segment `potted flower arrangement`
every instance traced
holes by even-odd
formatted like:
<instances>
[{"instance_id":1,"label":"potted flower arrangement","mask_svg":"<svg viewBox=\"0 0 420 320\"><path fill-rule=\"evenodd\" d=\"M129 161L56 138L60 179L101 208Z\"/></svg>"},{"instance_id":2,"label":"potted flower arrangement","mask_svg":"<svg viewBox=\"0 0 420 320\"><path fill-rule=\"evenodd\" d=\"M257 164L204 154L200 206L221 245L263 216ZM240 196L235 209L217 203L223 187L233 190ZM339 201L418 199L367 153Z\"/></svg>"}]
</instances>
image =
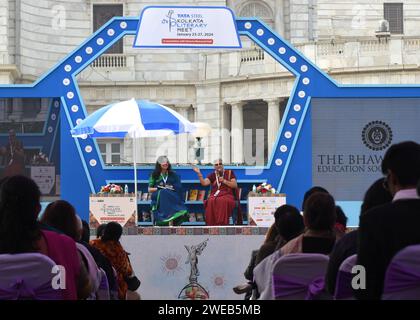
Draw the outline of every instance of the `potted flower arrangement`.
<instances>
[{"instance_id":1,"label":"potted flower arrangement","mask_svg":"<svg viewBox=\"0 0 420 320\"><path fill-rule=\"evenodd\" d=\"M44 153L40 152L38 154L34 155L31 161L31 164L34 165L42 165L49 164L49 160L47 156Z\"/></svg>"},{"instance_id":2,"label":"potted flower arrangement","mask_svg":"<svg viewBox=\"0 0 420 320\"><path fill-rule=\"evenodd\" d=\"M255 192L260 195L266 196L270 196L270 195L275 193L275 188L272 187L272 185L265 182L256 187L256 188Z\"/></svg>"},{"instance_id":3,"label":"potted flower arrangement","mask_svg":"<svg viewBox=\"0 0 420 320\"><path fill-rule=\"evenodd\" d=\"M106 186L102 186L100 192L102 194L123 194L123 190L121 186L114 184L107 184Z\"/></svg>"}]
</instances>

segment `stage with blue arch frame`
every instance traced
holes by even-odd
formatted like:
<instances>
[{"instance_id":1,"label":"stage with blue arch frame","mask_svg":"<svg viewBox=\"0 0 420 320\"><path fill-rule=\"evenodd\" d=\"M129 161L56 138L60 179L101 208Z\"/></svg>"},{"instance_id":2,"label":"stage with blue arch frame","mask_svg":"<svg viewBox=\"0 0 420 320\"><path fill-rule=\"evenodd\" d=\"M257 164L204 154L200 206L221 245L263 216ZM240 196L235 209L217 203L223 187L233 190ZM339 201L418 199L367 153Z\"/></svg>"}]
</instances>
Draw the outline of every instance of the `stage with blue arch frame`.
<instances>
[{"instance_id":1,"label":"stage with blue arch frame","mask_svg":"<svg viewBox=\"0 0 420 320\"><path fill-rule=\"evenodd\" d=\"M61 198L69 201L74 205L82 219L89 220L89 194L98 192L102 186L109 182L133 184L133 167L109 167L104 164L96 141L88 137L84 139L73 138L69 131L88 115L75 77L122 37L136 34L140 17L114 17L32 85L0 85L0 98L52 98L47 122L42 134L17 135L27 149L32 146L41 148L43 152L52 156L57 128L60 128L60 135ZM277 135L275 145L266 165L257 167L241 166L225 167L234 170L239 184L269 182L280 192L287 194L287 202L300 208L304 192L313 185L311 100L316 99L391 99L420 98L420 86L348 85L340 85L266 25L257 18L236 18L238 34L247 36L294 75L296 79ZM338 202L349 217L349 226L357 226L361 199L349 201L337 198ZM198 182L197 177L190 166L180 167L176 169L183 182ZM137 167L139 183L146 183L153 169L153 165ZM212 171L212 167L202 166L202 171L205 176ZM1 138L3 146L7 135L3 134Z\"/></svg>"}]
</instances>

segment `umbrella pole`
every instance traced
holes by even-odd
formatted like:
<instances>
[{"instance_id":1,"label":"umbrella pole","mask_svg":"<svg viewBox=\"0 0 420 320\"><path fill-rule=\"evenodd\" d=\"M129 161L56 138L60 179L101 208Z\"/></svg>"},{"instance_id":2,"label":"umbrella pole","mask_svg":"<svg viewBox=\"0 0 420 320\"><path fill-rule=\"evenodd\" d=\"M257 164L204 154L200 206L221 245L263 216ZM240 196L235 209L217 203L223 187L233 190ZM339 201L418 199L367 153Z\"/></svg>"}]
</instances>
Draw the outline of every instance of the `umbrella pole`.
<instances>
[{"instance_id":1,"label":"umbrella pole","mask_svg":"<svg viewBox=\"0 0 420 320\"><path fill-rule=\"evenodd\" d=\"M133 139L133 157L134 175L134 187L135 199L136 207L135 205L136 210L135 211L136 215L136 219L138 220L138 200L137 196L138 192L137 187L137 175L136 156L136 133L134 130ZM136 222L137 225L137 221Z\"/></svg>"}]
</instances>

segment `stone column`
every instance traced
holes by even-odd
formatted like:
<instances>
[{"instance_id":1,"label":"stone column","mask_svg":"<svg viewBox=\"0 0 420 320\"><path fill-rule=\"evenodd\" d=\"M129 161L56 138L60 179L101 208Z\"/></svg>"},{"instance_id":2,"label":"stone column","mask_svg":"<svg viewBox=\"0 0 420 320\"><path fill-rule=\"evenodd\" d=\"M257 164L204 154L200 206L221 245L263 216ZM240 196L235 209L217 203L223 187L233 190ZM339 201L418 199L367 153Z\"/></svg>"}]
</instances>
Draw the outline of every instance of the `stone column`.
<instances>
[{"instance_id":1,"label":"stone column","mask_svg":"<svg viewBox=\"0 0 420 320\"><path fill-rule=\"evenodd\" d=\"M280 99L278 98L274 98L270 99L264 99L264 101L266 101L268 105L268 120L267 127L268 133L267 131L268 149L268 156L270 157L271 154L273 150L274 144L276 140L279 128L280 122L280 110L279 105Z\"/></svg>"},{"instance_id":2,"label":"stone column","mask_svg":"<svg viewBox=\"0 0 420 320\"><path fill-rule=\"evenodd\" d=\"M230 106L226 104L225 104L221 106L222 112L221 111L222 116L221 123L221 152L222 158L224 163L230 163L231 161L231 127L230 110Z\"/></svg>"},{"instance_id":3,"label":"stone column","mask_svg":"<svg viewBox=\"0 0 420 320\"><path fill-rule=\"evenodd\" d=\"M189 152L188 143L188 134L181 134L177 136L178 140L177 157L177 162L183 164L189 163L188 162L188 156ZM178 113L185 118L188 119L188 114L191 107L191 105L177 105L176 108Z\"/></svg>"},{"instance_id":4,"label":"stone column","mask_svg":"<svg viewBox=\"0 0 420 320\"><path fill-rule=\"evenodd\" d=\"M285 19L284 10L284 6L283 1L276 1L275 4L275 12L276 12L274 16L274 28L277 33L283 37L285 37L285 27L284 23Z\"/></svg>"},{"instance_id":5,"label":"stone column","mask_svg":"<svg viewBox=\"0 0 420 320\"><path fill-rule=\"evenodd\" d=\"M140 164L142 163L146 163L146 149L145 144L146 139L144 138L137 138L135 139L136 147L136 162ZM132 152L133 154L134 149L133 147ZM132 138L128 138L131 140L132 140ZM133 160L134 162L134 157Z\"/></svg>"},{"instance_id":6,"label":"stone column","mask_svg":"<svg viewBox=\"0 0 420 320\"><path fill-rule=\"evenodd\" d=\"M231 161L234 163L244 163L243 140L244 127L243 120L243 107L246 102L242 101L238 102L231 102L232 111L231 126L232 133L231 131L232 141L232 157Z\"/></svg>"}]
</instances>

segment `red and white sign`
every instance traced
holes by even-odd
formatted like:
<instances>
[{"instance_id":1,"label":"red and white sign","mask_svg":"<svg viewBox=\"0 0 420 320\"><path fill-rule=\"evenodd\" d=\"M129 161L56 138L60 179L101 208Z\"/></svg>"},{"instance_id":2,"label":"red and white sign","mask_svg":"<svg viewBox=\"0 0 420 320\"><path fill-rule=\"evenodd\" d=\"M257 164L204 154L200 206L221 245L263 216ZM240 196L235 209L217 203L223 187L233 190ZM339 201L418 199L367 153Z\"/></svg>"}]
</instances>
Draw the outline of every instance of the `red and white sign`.
<instances>
[{"instance_id":1,"label":"red and white sign","mask_svg":"<svg viewBox=\"0 0 420 320\"><path fill-rule=\"evenodd\" d=\"M134 196L104 196L90 195L89 212L89 220L91 228L97 228L101 224L112 222L117 222L123 227L137 227L136 201Z\"/></svg>"},{"instance_id":2,"label":"red and white sign","mask_svg":"<svg viewBox=\"0 0 420 320\"><path fill-rule=\"evenodd\" d=\"M250 225L256 225L260 227L270 227L274 222L274 213L278 207L286 204L286 196L283 194L277 194L270 196L248 196L248 217Z\"/></svg>"}]
</instances>

